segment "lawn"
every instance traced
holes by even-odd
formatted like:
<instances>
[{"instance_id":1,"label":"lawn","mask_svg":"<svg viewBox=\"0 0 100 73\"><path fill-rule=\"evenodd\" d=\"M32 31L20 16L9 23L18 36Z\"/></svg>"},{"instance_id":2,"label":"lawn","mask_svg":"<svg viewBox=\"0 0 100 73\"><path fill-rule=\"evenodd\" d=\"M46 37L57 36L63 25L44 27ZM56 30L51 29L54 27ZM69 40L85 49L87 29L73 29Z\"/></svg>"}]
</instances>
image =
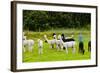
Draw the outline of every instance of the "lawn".
<instances>
[{"instance_id":1,"label":"lawn","mask_svg":"<svg viewBox=\"0 0 100 73\"><path fill-rule=\"evenodd\" d=\"M40 62L55 61L63 61L67 60L65 61L70 60L86 60L91 58L90 54L91 55L89 51L88 53L88 48L87 44L88 46L88 41L91 39L90 34L91 33L90 30L82 29L54 29L52 30L41 32L26 31L25 32L26 37L27 35L27 39L32 39L36 42L35 43L33 47L33 51L32 52L28 52L30 51L26 50L26 52L23 52L23 62ZM48 39L52 39L52 34L54 31L57 35L62 33L62 31L65 35L66 36L71 36L72 32L74 34L74 38L76 42L75 48L76 46L76 50L75 54L72 53L72 49L70 47L68 50L68 54L66 54L65 50L61 51L57 51L56 44L54 47L56 48L52 48L48 47L51 45L47 44L49 43L43 42L43 54L39 55L38 52L38 46L37 39L42 39L44 41L43 35L46 34L48 38ZM78 39L78 34L81 32L83 36L83 37L84 44L85 54L83 55L79 53L78 52L78 42L79 44ZM27 49L27 47L25 48Z\"/></svg>"}]
</instances>

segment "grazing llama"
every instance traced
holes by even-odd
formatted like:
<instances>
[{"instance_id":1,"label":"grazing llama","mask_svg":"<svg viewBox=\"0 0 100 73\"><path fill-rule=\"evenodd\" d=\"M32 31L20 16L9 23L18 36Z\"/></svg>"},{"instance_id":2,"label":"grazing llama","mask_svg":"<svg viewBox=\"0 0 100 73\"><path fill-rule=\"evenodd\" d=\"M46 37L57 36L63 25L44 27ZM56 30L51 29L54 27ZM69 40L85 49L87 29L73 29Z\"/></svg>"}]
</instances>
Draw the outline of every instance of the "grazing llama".
<instances>
[{"instance_id":1,"label":"grazing llama","mask_svg":"<svg viewBox=\"0 0 100 73\"><path fill-rule=\"evenodd\" d=\"M49 40L48 39L46 35L44 35L45 43L46 41L49 45L50 43L50 48L54 48L54 43L55 45L56 41L55 39Z\"/></svg>"}]
</instances>

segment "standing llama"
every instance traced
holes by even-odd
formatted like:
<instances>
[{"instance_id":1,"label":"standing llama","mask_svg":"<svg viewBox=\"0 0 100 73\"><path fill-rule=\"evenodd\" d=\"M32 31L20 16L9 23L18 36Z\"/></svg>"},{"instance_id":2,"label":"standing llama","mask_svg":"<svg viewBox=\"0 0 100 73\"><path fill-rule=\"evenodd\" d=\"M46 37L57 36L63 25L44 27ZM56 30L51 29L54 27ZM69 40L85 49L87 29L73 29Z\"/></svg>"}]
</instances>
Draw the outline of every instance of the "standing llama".
<instances>
[{"instance_id":1,"label":"standing llama","mask_svg":"<svg viewBox=\"0 0 100 73\"><path fill-rule=\"evenodd\" d=\"M58 37L60 40L62 44L66 51L67 54L68 52L68 48L72 48L72 52L75 53L75 49L76 51L75 46L75 40L73 39L69 39L63 40L61 36L62 35L58 35Z\"/></svg>"}]
</instances>

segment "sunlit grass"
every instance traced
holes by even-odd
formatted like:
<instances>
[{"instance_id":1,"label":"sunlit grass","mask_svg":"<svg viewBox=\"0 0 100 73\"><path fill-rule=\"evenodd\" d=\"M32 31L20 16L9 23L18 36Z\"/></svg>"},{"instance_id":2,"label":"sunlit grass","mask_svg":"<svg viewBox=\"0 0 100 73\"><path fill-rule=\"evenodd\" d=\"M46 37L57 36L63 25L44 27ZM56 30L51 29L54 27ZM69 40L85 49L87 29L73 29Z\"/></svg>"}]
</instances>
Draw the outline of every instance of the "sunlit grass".
<instances>
[{"instance_id":1,"label":"sunlit grass","mask_svg":"<svg viewBox=\"0 0 100 73\"><path fill-rule=\"evenodd\" d=\"M33 47L33 51L31 52L30 52L27 50L25 51L27 52L23 52L23 62L39 62L54 61L58 61L73 60L84 60L89 59L91 58L90 53L89 51L88 53L88 42L91 38L90 35L90 31L88 30L83 30L85 29L80 30L76 29L77 30L73 29L64 29L60 30L53 30L53 31L51 30L43 32L37 32L29 31L31 32L25 31L25 32L28 39L32 39L36 42L35 43ZM38 54L38 46L37 39L42 39L44 41L43 35L46 34L48 38L48 39L52 39L52 34L54 31L57 35L62 33L62 31L65 35L66 36L71 36L72 32L74 34L74 38L76 42L76 47L75 45L76 49L76 53L74 54L73 55L72 50L70 47L68 50L68 54L66 54L65 50L61 51L57 51L56 45L54 46L56 47L51 49L49 44L48 44L44 42L42 43L44 44L43 47L43 54L41 55ZM81 32L83 35L84 44L85 54L83 55L78 52L78 42L79 44L78 39L78 34ZM27 49L27 46L26 48Z\"/></svg>"}]
</instances>

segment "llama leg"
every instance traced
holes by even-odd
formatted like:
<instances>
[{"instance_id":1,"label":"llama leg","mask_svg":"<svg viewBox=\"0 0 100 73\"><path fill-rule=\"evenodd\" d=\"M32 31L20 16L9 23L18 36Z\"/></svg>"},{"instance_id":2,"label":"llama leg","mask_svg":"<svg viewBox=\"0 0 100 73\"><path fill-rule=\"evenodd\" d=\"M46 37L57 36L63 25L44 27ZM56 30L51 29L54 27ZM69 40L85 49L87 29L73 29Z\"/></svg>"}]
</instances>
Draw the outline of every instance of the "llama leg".
<instances>
[{"instance_id":1,"label":"llama leg","mask_svg":"<svg viewBox=\"0 0 100 73\"><path fill-rule=\"evenodd\" d=\"M73 49L73 54L74 54L76 50L74 46L72 49Z\"/></svg>"},{"instance_id":2,"label":"llama leg","mask_svg":"<svg viewBox=\"0 0 100 73\"><path fill-rule=\"evenodd\" d=\"M31 52L33 52L33 46L31 46Z\"/></svg>"},{"instance_id":3,"label":"llama leg","mask_svg":"<svg viewBox=\"0 0 100 73\"><path fill-rule=\"evenodd\" d=\"M52 48L54 48L54 44L52 44Z\"/></svg>"},{"instance_id":4,"label":"llama leg","mask_svg":"<svg viewBox=\"0 0 100 73\"><path fill-rule=\"evenodd\" d=\"M50 45L50 48L52 48L52 45Z\"/></svg>"},{"instance_id":5,"label":"llama leg","mask_svg":"<svg viewBox=\"0 0 100 73\"><path fill-rule=\"evenodd\" d=\"M57 50L58 52L59 50L59 45L56 46Z\"/></svg>"},{"instance_id":6,"label":"llama leg","mask_svg":"<svg viewBox=\"0 0 100 73\"><path fill-rule=\"evenodd\" d=\"M32 52L32 46L29 46L29 51Z\"/></svg>"},{"instance_id":7,"label":"llama leg","mask_svg":"<svg viewBox=\"0 0 100 73\"><path fill-rule=\"evenodd\" d=\"M28 52L32 51L30 50L31 48L29 44L28 45Z\"/></svg>"},{"instance_id":8,"label":"llama leg","mask_svg":"<svg viewBox=\"0 0 100 73\"><path fill-rule=\"evenodd\" d=\"M23 44L23 52L26 52L25 46Z\"/></svg>"},{"instance_id":9,"label":"llama leg","mask_svg":"<svg viewBox=\"0 0 100 73\"><path fill-rule=\"evenodd\" d=\"M52 49L52 44L50 44L50 49Z\"/></svg>"},{"instance_id":10,"label":"llama leg","mask_svg":"<svg viewBox=\"0 0 100 73\"><path fill-rule=\"evenodd\" d=\"M56 46L57 50L58 48L58 43Z\"/></svg>"},{"instance_id":11,"label":"llama leg","mask_svg":"<svg viewBox=\"0 0 100 73\"><path fill-rule=\"evenodd\" d=\"M42 47L40 47L39 50L39 54L42 54Z\"/></svg>"},{"instance_id":12,"label":"llama leg","mask_svg":"<svg viewBox=\"0 0 100 73\"><path fill-rule=\"evenodd\" d=\"M68 55L68 48L66 46L66 52Z\"/></svg>"},{"instance_id":13,"label":"llama leg","mask_svg":"<svg viewBox=\"0 0 100 73\"><path fill-rule=\"evenodd\" d=\"M63 46L61 46L61 51L63 51Z\"/></svg>"},{"instance_id":14,"label":"llama leg","mask_svg":"<svg viewBox=\"0 0 100 73\"><path fill-rule=\"evenodd\" d=\"M42 51L42 47L39 47L39 54L40 56L43 52Z\"/></svg>"}]
</instances>

